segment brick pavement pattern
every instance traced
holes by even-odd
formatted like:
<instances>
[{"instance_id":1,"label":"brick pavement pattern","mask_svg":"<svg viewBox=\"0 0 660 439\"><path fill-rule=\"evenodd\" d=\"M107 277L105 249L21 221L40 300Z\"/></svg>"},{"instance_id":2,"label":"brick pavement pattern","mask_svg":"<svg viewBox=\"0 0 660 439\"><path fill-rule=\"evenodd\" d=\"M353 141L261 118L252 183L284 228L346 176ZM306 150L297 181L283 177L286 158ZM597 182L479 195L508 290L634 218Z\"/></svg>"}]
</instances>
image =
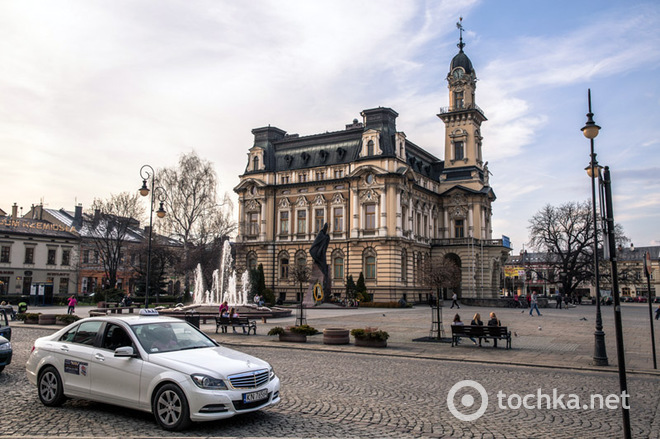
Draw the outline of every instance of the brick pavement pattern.
<instances>
[{"instance_id":1,"label":"brick pavement pattern","mask_svg":"<svg viewBox=\"0 0 660 439\"><path fill-rule=\"evenodd\" d=\"M535 394L540 387L546 395L554 388L564 394L575 393L585 402L591 394L618 394L614 340L610 307L603 308L610 366L598 369L589 364L593 349L593 307L585 306L567 310L545 309L541 318L532 317L517 310L495 310L502 322L518 333L511 350L473 347L471 343L452 348L446 343L417 343L411 339L427 336L431 324L430 309L426 307L397 310L350 310L314 309L308 311L307 322L316 328L377 326L391 333L388 349L376 349L322 345L322 335L310 337L308 343L299 345L283 343L265 335L270 326L293 324L293 319L259 324L257 336L214 334L214 324L202 328L221 342L270 361L282 380L282 403L263 411L217 422L196 424L187 432L174 434L160 430L149 414L86 401L68 401L62 408L43 407L25 377L24 366L34 338L51 332L54 328L27 327L21 323L13 324L15 360L0 376L3 399L0 409L0 437L317 437L445 437L514 438L525 437L586 438L621 437L621 410L499 409L497 392L522 395ZM623 310L627 361L631 370L628 379L632 408L633 437L660 437L660 382L657 374L649 368L648 309L631 303ZM450 388L458 381L471 378L484 386L490 399L486 413L474 422L459 421L448 411L446 398ZM469 321L476 310L486 316L489 310L461 306L461 318ZM453 316L445 309L444 321L449 322Z\"/></svg>"}]
</instances>

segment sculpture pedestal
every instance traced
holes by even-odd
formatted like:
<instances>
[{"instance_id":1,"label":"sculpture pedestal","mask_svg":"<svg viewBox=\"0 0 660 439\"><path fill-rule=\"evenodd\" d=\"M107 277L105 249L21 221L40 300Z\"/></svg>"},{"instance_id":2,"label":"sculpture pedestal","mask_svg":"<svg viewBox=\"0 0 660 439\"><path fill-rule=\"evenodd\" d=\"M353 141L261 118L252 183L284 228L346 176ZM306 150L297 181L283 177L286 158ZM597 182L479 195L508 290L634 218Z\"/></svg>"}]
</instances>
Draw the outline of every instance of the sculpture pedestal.
<instances>
[{"instance_id":1,"label":"sculpture pedestal","mask_svg":"<svg viewBox=\"0 0 660 439\"><path fill-rule=\"evenodd\" d=\"M315 305L315 301L313 296L313 292L314 286L318 283L323 286L323 290L324 302L330 293L329 285L330 285L329 279L326 280L324 274L316 263L312 263L312 270L310 276L310 284L307 290L303 299L303 306L307 307L311 307Z\"/></svg>"}]
</instances>

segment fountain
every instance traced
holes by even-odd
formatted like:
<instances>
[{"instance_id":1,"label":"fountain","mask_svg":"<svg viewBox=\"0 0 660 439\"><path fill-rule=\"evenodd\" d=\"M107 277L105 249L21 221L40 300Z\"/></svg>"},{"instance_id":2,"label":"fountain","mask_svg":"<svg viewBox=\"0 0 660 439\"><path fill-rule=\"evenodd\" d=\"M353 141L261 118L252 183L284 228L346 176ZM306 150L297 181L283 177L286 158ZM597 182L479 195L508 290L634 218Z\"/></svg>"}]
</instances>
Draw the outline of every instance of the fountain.
<instances>
[{"instance_id":1,"label":"fountain","mask_svg":"<svg viewBox=\"0 0 660 439\"><path fill-rule=\"evenodd\" d=\"M233 260L231 254L231 246L228 241L224 241L220 269L215 269L212 276L213 282L210 290L205 289L201 266L202 265L198 264L195 271L195 282L193 294L193 303L196 305L217 305L227 300L229 306L235 307L248 305L249 277L247 270L242 274L240 291L237 288L236 277L236 273L233 267Z\"/></svg>"},{"instance_id":2,"label":"fountain","mask_svg":"<svg viewBox=\"0 0 660 439\"><path fill-rule=\"evenodd\" d=\"M164 314L174 314L193 310L199 313L210 314L217 313L220 304L225 301L232 307L236 308L240 315L244 315L256 317L279 317L291 315L291 310L275 309L248 303L248 293L250 289L249 273L246 269L241 276L240 288L237 287L236 271L233 267L233 259L231 255L231 246L229 241L224 241L220 268L215 270L212 275L212 284L210 290L206 290L201 265L197 264L195 271L193 294L193 305L178 307L172 310L165 310Z\"/></svg>"}]
</instances>

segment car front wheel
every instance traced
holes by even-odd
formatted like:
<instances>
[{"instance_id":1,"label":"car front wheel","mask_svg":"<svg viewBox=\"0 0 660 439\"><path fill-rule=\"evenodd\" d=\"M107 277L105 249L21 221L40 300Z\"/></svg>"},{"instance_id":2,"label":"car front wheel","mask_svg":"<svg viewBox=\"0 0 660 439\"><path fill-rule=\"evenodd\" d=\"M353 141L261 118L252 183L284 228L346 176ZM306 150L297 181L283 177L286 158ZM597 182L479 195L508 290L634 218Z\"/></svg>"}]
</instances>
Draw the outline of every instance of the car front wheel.
<instances>
[{"instance_id":1,"label":"car front wheel","mask_svg":"<svg viewBox=\"0 0 660 439\"><path fill-rule=\"evenodd\" d=\"M181 389L177 386L173 384L166 384L158 390L153 401L153 405L152 410L157 422L163 429L173 431L181 431L188 427L190 423L189 409L186 397Z\"/></svg>"},{"instance_id":2,"label":"car front wheel","mask_svg":"<svg viewBox=\"0 0 660 439\"><path fill-rule=\"evenodd\" d=\"M51 366L47 366L40 374L38 380L38 394L41 401L44 405L53 407L62 405L66 398L63 391L63 387L61 377L55 368Z\"/></svg>"}]
</instances>

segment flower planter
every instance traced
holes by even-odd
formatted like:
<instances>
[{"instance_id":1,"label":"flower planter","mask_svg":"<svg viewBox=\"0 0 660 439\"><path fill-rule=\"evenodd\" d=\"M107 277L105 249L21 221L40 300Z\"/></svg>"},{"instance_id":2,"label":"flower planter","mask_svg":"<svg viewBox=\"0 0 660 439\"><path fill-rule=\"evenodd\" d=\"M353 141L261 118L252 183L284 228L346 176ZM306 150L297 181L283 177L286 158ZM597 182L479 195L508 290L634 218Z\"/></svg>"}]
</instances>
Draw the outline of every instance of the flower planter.
<instances>
[{"instance_id":1,"label":"flower planter","mask_svg":"<svg viewBox=\"0 0 660 439\"><path fill-rule=\"evenodd\" d=\"M307 341L307 336L304 334L300 334L286 331L286 332L279 334L279 340L281 341L290 342L294 342L303 343Z\"/></svg>"},{"instance_id":2,"label":"flower planter","mask_svg":"<svg viewBox=\"0 0 660 439\"><path fill-rule=\"evenodd\" d=\"M357 346L366 347L383 348L387 347L387 340L377 340L365 338L355 338L355 345Z\"/></svg>"},{"instance_id":3,"label":"flower planter","mask_svg":"<svg viewBox=\"0 0 660 439\"><path fill-rule=\"evenodd\" d=\"M53 314L40 314L38 318L38 324L41 325L54 325L56 321L56 316Z\"/></svg>"},{"instance_id":4,"label":"flower planter","mask_svg":"<svg viewBox=\"0 0 660 439\"><path fill-rule=\"evenodd\" d=\"M349 330L342 328L327 328L323 330L323 344L330 345L342 345L349 344L350 340L349 335Z\"/></svg>"},{"instance_id":5,"label":"flower planter","mask_svg":"<svg viewBox=\"0 0 660 439\"><path fill-rule=\"evenodd\" d=\"M24 321L25 324L38 324L39 322L39 318L40 314L38 315L33 314L31 315L26 315Z\"/></svg>"}]
</instances>

